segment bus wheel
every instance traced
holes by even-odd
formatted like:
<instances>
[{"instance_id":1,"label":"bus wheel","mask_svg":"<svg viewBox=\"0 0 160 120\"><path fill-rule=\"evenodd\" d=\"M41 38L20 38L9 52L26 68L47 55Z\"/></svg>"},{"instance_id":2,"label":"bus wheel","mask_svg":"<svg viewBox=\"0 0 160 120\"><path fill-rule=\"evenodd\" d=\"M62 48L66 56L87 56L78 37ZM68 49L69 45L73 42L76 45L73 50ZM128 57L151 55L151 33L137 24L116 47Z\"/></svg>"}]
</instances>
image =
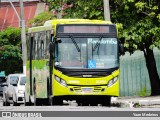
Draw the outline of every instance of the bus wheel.
<instances>
[{"instance_id":1,"label":"bus wheel","mask_svg":"<svg viewBox=\"0 0 160 120\"><path fill-rule=\"evenodd\" d=\"M41 106L43 101L44 100L38 99L40 98L35 98L35 99L34 105L37 106Z\"/></svg>"},{"instance_id":2,"label":"bus wheel","mask_svg":"<svg viewBox=\"0 0 160 120\"><path fill-rule=\"evenodd\" d=\"M102 104L102 106L105 106L110 107L111 105L111 97L106 97L108 98L103 99Z\"/></svg>"},{"instance_id":3,"label":"bus wheel","mask_svg":"<svg viewBox=\"0 0 160 120\"><path fill-rule=\"evenodd\" d=\"M52 99L52 104L55 105L63 105L63 99L58 98L54 97Z\"/></svg>"}]
</instances>

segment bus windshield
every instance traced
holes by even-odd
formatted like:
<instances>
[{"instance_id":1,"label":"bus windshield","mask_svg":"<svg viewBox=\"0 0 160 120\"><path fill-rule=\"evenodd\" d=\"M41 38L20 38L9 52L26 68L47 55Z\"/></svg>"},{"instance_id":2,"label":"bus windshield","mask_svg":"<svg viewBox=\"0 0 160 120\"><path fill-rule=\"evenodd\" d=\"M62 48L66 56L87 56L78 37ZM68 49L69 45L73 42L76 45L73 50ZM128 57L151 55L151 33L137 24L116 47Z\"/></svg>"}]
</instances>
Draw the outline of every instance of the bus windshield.
<instances>
[{"instance_id":1,"label":"bus windshield","mask_svg":"<svg viewBox=\"0 0 160 120\"><path fill-rule=\"evenodd\" d=\"M107 38L103 37L91 38L77 38L69 37L67 38L59 38L61 39L61 43L57 43L56 45L55 54L55 65L56 67L67 68L81 68L92 69L96 68L103 69L118 67L119 63L118 58L118 45L117 38Z\"/></svg>"}]
</instances>

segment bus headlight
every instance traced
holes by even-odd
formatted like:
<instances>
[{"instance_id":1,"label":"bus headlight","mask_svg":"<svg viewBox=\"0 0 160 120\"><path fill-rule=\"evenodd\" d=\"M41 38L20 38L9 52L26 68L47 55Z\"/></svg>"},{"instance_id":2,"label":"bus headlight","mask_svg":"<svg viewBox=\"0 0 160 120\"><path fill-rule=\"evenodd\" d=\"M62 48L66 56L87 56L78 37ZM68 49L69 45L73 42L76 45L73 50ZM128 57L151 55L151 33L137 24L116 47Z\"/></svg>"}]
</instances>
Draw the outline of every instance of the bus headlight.
<instances>
[{"instance_id":1,"label":"bus headlight","mask_svg":"<svg viewBox=\"0 0 160 120\"><path fill-rule=\"evenodd\" d=\"M56 81L60 83L62 85L66 87L67 87L67 85L66 81L62 79L57 76L55 76Z\"/></svg>"},{"instance_id":2,"label":"bus headlight","mask_svg":"<svg viewBox=\"0 0 160 120\"><path fill-rule=\"evenodd\" d=\"M113 85L118 79L118 76L114 78L109 81L107 86L109 87Z\"/></svg>"}]
</instances>

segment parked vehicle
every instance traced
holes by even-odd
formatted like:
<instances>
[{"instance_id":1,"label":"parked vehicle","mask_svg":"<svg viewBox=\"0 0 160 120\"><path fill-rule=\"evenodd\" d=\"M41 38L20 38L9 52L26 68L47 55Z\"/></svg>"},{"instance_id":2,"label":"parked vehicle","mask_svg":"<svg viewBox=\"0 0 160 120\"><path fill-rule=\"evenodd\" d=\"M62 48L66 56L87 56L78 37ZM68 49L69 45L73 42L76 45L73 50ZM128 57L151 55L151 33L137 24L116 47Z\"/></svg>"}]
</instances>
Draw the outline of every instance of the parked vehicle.
<instances>
[{"instance_id":1,"label":"parked vehicle","mask_svg":"<svg viewBox=\"0 0 160 120\"><path fill-rule=\"evenodd\" d=\"M13 103L14 106L21 105L19 104L24 103L24 94L25 88L26 76L23 74L12 74L8 75L6 84L4 84L5 87L3 89L3 104L4 106L8 106Z\"/></svg>"},{"instance_id":2,"label":"parked vehicle","mask_svg":"<svg viewBox=\"0 0 160 120\"><path fill-rule=\"evenodd\" d=\"M16 106L24 103L24 97L25 89L26 77L24 74L19 76L19 80L17 84L17 87L14 88L13 95L13 105Z\"/></svg>"},{"instance_id":3,"label":"parked vehicle","mask_svg":"<svg viewBox=\"0 0 160 120\"><path fill-rule=\"evenodd\" d=\"M3 93L3 90L4 84L2 84L6 82L6 77L5 79L6 75L5 77L5 71L1 71L0 74L0 95L4 94Z\"/></svg>"}]
</instances>

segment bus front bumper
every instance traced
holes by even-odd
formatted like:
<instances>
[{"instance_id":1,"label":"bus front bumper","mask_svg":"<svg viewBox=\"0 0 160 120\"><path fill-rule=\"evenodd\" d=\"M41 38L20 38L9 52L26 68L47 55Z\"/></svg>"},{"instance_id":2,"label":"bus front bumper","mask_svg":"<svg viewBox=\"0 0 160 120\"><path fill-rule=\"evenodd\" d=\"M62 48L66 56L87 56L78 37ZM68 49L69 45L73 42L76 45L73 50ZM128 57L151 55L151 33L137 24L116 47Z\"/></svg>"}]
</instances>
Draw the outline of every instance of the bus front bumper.
<instances>
[{"instance_id":1,"label":"bus front bumper","mask_svg":"<svg viewBox=\"0 0 160 120\"><path fill-rule=\"evenodd\" d=\"M70 96L74 95L77 96L102 96L100 95L105 96L119 96L119 81L118 81L111 86L109 88L106 84L106 86L104 85L86 86L88 85L83 86L79 85L71 85L66 87L62 85L56 81L55 80L53 85L52 85L54 89L52 89L53 96L66 96L66 95Z\"/></svg>"}]
</instances>

